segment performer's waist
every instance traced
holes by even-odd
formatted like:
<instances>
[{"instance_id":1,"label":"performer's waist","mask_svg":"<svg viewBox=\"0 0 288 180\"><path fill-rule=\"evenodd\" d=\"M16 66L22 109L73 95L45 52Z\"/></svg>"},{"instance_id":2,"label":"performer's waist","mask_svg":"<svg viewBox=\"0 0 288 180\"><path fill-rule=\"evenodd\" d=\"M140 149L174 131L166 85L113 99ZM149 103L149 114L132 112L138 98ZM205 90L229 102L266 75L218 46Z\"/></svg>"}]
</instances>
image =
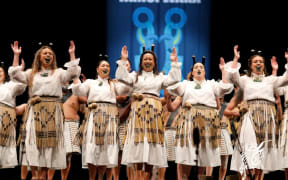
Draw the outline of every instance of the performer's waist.
<instances>
[{"instance_id":1,"label":"performer's waist","mask_svg":"<svg viewBox=\"0 0 288 180\"><path fill-rule=\"evenodd\" d=\"M53 102L60 103L62 102L60 98L61 97L53 96L34 96L30 98L28 102L28 103L32 105L42 102Z\"/></svg>"},{"instance_id":2,"label":"performer's waist","mask_svg":"<svg viewBox=\"0 0 288 180\"><path fill-rule=\"evenodd\" d=\"M144 95L152 96L158 98L159 98L158 95L151 93L141 93Z\"/></svg>"},{"instance_id":3,"label":"performer's waist","mask_svg":"<svg viewBox=\"0 0 288 180\"><path fill-rule=\"evenodd\" d=\"M94 103L98 104L102 103L107 104L111 104L116 105L116 103L114 103L106 101L92 101L88 103L88 105L92 104L96 104Z\"/></svg>"},{"instance_id":4,"label":"performer's waist","mask_svg":"<svg viewBox=\"0 0 288 180\"><path fill-rule=\"evenodd\" d=\"M254 99L252 100L247 100L247 104L267 104L274 105L275 103L266 99Z\"/></svg>"},{"instance_id":5,"label":"performer's waist","mask_svg":"<svg viewBox=\"0 0 288 180\"><path fill-rule=\"evenodd\" d=\"M66 118L65 117L64 122L80 122L80 120L78 119Z\"/></svg>"},{"instance_id":6,"label":"performer's waist","mask_svg":"<svg viewBox=\"0 0 288 180\"><path fill-rule=\"evenodd\" d=\"M196 108L203 109L201 108L210 109L214 109L215 110L216 109L217 111L217 107L208 106L204 104L196 103L198 104L193 104L186 102L183 107L184 108L193 108L191 107Z\"/></svg>"},{"instance_id":7,"label":"performer's waist","mask_svg":"<svg viewBox=\"0 0 288 180\"><path fill-rule=\"evenodd\" d=\"M10 108L14 108L12 107L7 104L0 102L0 106L3 107Z\"/></svg>"}]
</instances>

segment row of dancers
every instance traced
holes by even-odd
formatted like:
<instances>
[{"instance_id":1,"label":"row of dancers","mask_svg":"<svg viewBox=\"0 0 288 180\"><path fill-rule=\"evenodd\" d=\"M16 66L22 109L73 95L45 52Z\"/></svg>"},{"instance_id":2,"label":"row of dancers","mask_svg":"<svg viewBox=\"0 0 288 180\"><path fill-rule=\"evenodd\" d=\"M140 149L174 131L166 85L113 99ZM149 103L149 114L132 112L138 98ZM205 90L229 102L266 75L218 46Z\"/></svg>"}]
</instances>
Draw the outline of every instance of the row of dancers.
<instances>
[{"instance_id":1,"label":"row of dancers","mask_svg":"<svg viewBox=\"0 0 288 180\"><path fill-rule=\"evenodd\" d=\"M275 96L283 95L287 96L288 73L286 72L281 76L277 76L278 64L275 57L271 58L272 75L267 74L264 57L259 54L252 55L248 61L248 73L241 76L239 72L240 67L238 46L234 46L234 59L227 63L221 57L219 66L222 76L221 81L209 80L205 79L205 63L194 61L191 71L187 76L187 80L181 81L181 63L177 61L177 52L174 47L170 56L171 68L167 75L157 70L157 57L154 51L154 46L149 50L144 48L140 57L139 70L131 72L131 64L129 60L127 47L123 46L121 50L121 59L117 61L116 79L110 79L110 66L107 56L100 56L96 70L97 75L96 79L80 79L81 69L79 65L80 59L75 57L75 44L71 40L69 49L70 61L65 64L66 70L57 67L56 55L50 46L42 46L35 54L32 67L24 72L24 61L19 65L19 59L22 49L16 40L11 46L14 54L13 63L6 74L4 68L0 68L0 149L1 153L0 168L10 168L19 165L16 150L16 144L20 146L19 161L23 168L30 167L32 174L32 179L53 179L54 170L61 169L62 179L67 179L71 163L71 152L77 152L82 154L82 167L89 169L89 179L95 179L96 175L101 178L107 167L107 177L119 179L119 162L129 167L127 171L129 175L134 174L132 179L150 179L153 167L161 169L168 167L168 159L178 164L177 171L177 179L189 179L192 165L198 167L198 175L203 175L206 168L206 175L211 176L213 167L222 166L220 179L224 179L228 160L228 154L232 154L230 170L237 171L242 177L259 179L263 178L263 172L269 172L288 168L287 153L287 112L284 113L284 120L281 121L281 111L275 107ZM26 105L16 107L15 98L23 93L28 86L29 100ZM221 112L219 100L233 91L234 85L238 90L227 106L223 106ZM18 141L16 142L16 114L23 114ZM220 118L220 113L231 119L240 119L235 132L234 124L224 118ZM230 125L237 140L233 149L229 132ZM80 110L85 113L85 117L81 124L78 112ZM159 98L161 89L165 89L166 98ZM195 128L197 131L199 142L195 140ZM288 52L285 52L285 57L288 62ZM25 173L20 177L25 179Z\"/></svg>"}]
</instances>

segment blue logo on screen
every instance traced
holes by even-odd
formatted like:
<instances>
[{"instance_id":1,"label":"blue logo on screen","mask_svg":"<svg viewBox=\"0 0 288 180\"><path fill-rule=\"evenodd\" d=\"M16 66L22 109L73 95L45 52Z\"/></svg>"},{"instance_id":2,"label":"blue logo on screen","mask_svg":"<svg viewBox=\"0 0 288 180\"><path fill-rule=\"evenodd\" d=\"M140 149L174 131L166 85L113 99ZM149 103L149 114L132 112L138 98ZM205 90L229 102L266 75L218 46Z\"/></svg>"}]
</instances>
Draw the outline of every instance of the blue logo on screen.
<instances>
[{"instance_id":1,"label":"blue logo on screen","mask_svg":"<svg viewBox=\"0 0 288 180\"><path fill-rule=\"evenodd\" d=\"M134 63L135 69L138 69L139 62L140 60L140 56L142 52L142 46L145 45L146 49L153 44L160 43L164 43L165 53L165 59L164 65L159 69L167 74L170 67L170 54L174 46L178 53L178 61L183 63L183 56L180 56L178 51L179 45L182 39L182 30L187 20L186 14L183 9L179 8L174 8L168 9L165 15L165 25L163 34L159 35L155 34L155 29L153 25L154 19L154 15L152 10L146 7L140 7L135 9L132 16L133 23L137 27L136 32L136 38L139 44L139 54L134 56ZM176 16L177 22L174 21Z\"/></svg>"}]
</instances>

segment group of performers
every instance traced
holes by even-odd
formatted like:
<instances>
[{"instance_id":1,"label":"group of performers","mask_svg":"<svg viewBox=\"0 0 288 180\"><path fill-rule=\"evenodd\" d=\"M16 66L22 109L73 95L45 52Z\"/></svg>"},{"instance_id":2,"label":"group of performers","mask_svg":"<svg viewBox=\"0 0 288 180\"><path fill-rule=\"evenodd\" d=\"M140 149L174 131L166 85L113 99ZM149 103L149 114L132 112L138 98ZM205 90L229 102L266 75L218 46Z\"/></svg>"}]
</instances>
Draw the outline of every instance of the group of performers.
<instances>
[{"instance_id":1,"label":"group of performers","mask_svg":"<svg viewBox=\"0 0 288 180\"><path fill-rule=\"evenodd\" d=\"M234 48L234 60L225 64L224 58L220 58L219 68L222 74L221 81L209 80L205 79L205 59L198 63L193 57L193 64L186 80L182 81L181 63L177 61L177 53L174 47L170 56L171 68L167 75L157 70L157 58L153 46L148 50L144 47L140 57L139 70L131 72L131 64L129 60L127 46L122 46L121 57L117 62L116 79L110 79L110 65L107 56L100 55L96 70L96 79L86 79L79 65L80 59L75 57L75 44L71 40L69 49L70 61L65 64L66 70L57 67L56 55L50 46L43 46L37 51L31 68L24 71L24 60L19 66L19 59L22 49L16 40L11 46L14 54L13 63L7 73L4 67L0 66L0 168L12 168L21 164L21 179L26 179L28 169L32 174L32 179L53 179L55 170L61 170L61 179L67 179L70 170L72 153L82 154L82 168L88 168L90 180L94 180L98 173L98 179L102 179L105 172L107 179L119 179L120 164L126 165L128 179L150 179L155 168L158 172L158 179L165 179L165 170L168 166L168 161L174 161L177 165L177 180L187 179L192 176L212 176L213 167L220 166L219 179L224 179L227 169L239 172L239 178L254 179L263 179L265 173L283 169L288 179L288 110L283 113L279 96L285 95L285 101L288 97L288 71L281 76L277 76L278 64L275 57L271 58L272 74L267 74L264 57L259 54L254 54L248 59L248 73L240 75L239 70L241 66L239 62L240 55L237 44ZM14 99L25 91L27 86L29 98L28 104L17 105ZM18 139L16 139L16 115L23 115ZM223 102L224 96L234 91L234 95L230 102ZM192 166L197 166L196 174L190 174ZM227 167L229 155L232 155L231 167ZM159 97L161 88L165 91L163 99ZM78 112L85 114L82 123ZM18 156L16 149L18 143L20 148ZM285 52L285 57L288 62L288 52ZM231 142L231 134L234 138Z\"/></svg>"}]
</instances>

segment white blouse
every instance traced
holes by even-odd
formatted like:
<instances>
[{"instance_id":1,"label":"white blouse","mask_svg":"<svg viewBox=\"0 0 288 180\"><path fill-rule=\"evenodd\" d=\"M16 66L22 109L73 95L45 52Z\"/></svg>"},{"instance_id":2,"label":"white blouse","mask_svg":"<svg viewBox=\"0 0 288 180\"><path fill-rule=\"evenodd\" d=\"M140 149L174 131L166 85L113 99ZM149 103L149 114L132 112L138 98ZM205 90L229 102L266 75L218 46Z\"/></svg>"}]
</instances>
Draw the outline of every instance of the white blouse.
<instances>
[{"instance_id":1,"label":"white blouse","mask_svg":"<svg viewBox=\"0 0 288 180\"><path fill-rule=\"evenodd\" d=\"M125 83L133 87L133 93L148 93L153 94L159 97L160 95L160 90L169 86L173 85L181 80L181 63L179 62L171 62L171 68L167 76L162 73L158 73L160 74L158 75L153 74L153 72L147 72L143 70L141 75L138 76L138 81L136 82L137 73L134 71L131 73L128 72L126 65L129 62L121 60L117 60L118 67L116 71L116 79Z\"/></svg>"},{"instance_id":2,"label":"white blouse","mask_svg":"<svg viewBox=\"0 0 288 180\"><path fill-rule=\"evenodd\" d=\"M116 95L120 94L124 94L129 92L130 88L124 88L127 86L119 82L111 81L109 85L108 78L104 79L100 78L99 76L96 80L88 79L85 82L76 84L73 85L72 90L73 94L77 96L84 96L88 97L87 103L96 102L109 102L115 104L116 104Z\"/></svg>"},{"instance_id":3,"label":"white blouse","mask_svg":"<svg viewBox=\"0 0 288 180\"><path fill-rule=\"evenodd\" d=\"M16 96L20 95L25 92L26 86L25 84L14 81L10 81L5 83L0 84L0 103L6 104L7 105L13 108L15 107L15 100Z\"/></svg>"},{"instance_id":4,"label":"white blouse","mask_svg":"<svg viewBox=\"0 0 288 180\"><path fill-rule=\"evenodd\" d=\"M233 84L229 83L223 83L222 81L218 82L214 80L204 80L200 82L196 81L191 81L185 80L181 82L180 82L175 85L168 88L169 93L173 94L174 95L183 97L182 102L182 107L187 102L191 104L200 104L211 107L216 108L217 106L216 100L216 96L221 97L232 92L233 88ZM199 85L196 84L201 84L199 88Z\"/></svg>"},{"instance_id":5,"label":"white blouse","mask_svg":"<svg viewBox=\"0 0 288 180\"><path fill-rule=\"evenodd\" d=\"M235 85L240 87L243 91L243 95L244 101L258 99L262 99L270 101L274 103L275 99L274 95L276 89L283 86L288 85L288 81L287 64L285 66L286 72L281 76L271 76L273 75L268 76L260 75L260 76L253 73L252 73L250 78L246 75L240 77L239 70L241 66L239 62L236 68L231 68L232 62L229 62L225 64L225 68L227 76L227 80L235 84Z\"/></svg>"},{"instance_id":6,"label":"white blouse","mask_svg":"<svg viewBox=\"0 0 288 180\"><path fill-rule=\"evenodd\" d=\"M52 70L49 70L43 69L35 74L33 79L32 88L29 92L30 97L37 96L55 96L61 98L62 96L62 86L65 82L69 82L71 80L76 77L79 77L81 70L80 66L78 66L80 59L76 59L71 61L67 63L65 63L64 67L67 67L67 71L61 68L56 69L52 74ZM27 71L21 71L21 66L13 67L13 66L9 68L8 72L10 76L11 77L16 80L25 84L28 84L28 80L29 80L32 69L28 69Z\"/></svg>"},{"instance_id":7,"label":"white blouse","mask_svg":"<svg viewBox=\"0 0 288 180\"><path fill-rule=\"evenodd\" d=\"M284 104L286 108L288 104L287 105L288 101L288 86L285 86L283 87L278 88L276 92L277 92L279 96L283 96L284 94L285 102Z\"/></svg>"}]
</instances>

